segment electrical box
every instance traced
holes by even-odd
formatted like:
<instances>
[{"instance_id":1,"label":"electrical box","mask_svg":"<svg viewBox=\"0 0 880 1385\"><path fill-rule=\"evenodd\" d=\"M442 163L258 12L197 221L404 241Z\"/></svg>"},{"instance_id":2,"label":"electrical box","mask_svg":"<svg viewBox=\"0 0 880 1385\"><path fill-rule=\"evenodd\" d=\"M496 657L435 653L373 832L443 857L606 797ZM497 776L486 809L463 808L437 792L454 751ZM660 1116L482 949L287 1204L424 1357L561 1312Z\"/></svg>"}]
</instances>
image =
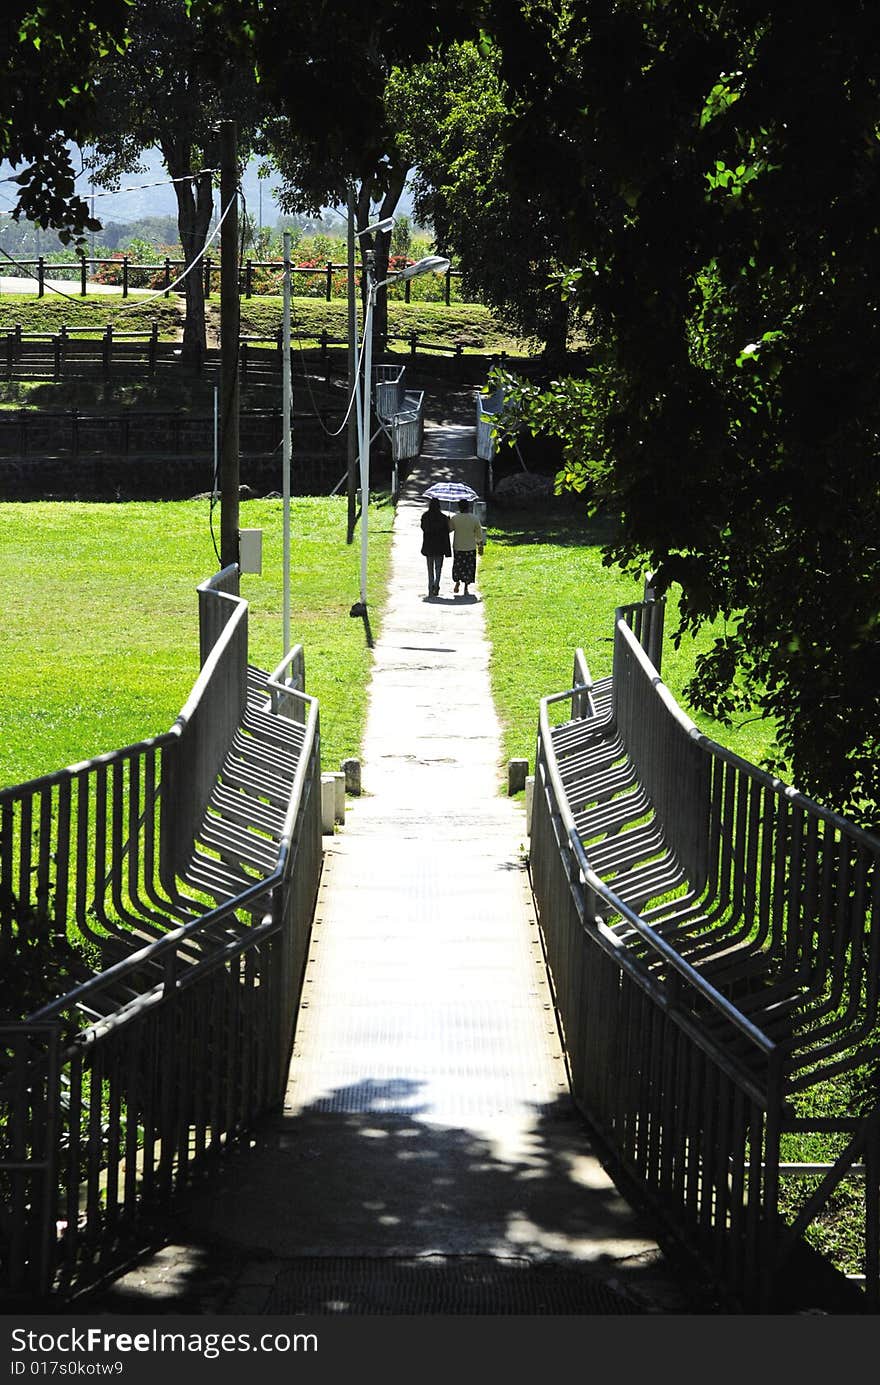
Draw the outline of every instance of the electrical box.
<instances>
[{"instance_id":1,"label":"electrical box","mask_svg":"<svg viewBox=\"0 0 880 1385\"><path fill-rule=\"evenodd\" d=\"M239 568L241 573L250 573L260 575L262 570L262 530L254 528L239 529Z\"/></svg>"}]
</instances>

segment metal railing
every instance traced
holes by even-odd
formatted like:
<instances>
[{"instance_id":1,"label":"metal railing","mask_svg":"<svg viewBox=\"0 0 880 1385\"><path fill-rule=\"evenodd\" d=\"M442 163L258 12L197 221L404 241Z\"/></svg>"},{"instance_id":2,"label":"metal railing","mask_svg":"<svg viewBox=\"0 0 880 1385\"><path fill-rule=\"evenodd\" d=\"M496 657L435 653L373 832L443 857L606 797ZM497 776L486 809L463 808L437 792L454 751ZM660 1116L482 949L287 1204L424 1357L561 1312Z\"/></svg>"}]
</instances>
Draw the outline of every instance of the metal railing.
<instances>
[{"instance_id":1,"label":"metal railing","mask_svg":"<svg viewBox=\"0 0 880 1385\"><path fill-rule=\"evenodd\" d=\"M880 1055L877 1015L880 974L880 841L705 737L676 704L638 640L657 640L657 614L642 605L617 611L613 676L593 684L582 658L575 663L574 688L541 701L530 849L530 867L577 1102L680 1241L691 1250L730 1300L747 1309L771 1312L817 1218L829 1218L844 1182L861 1206L855 1233L861 1240L862 1268L839 1281L860 1307L880 1311L880 1110L869 1096L863 1111L848 1104L836 1082ZM791 1158L797 1140L823 1140L826 1153L809 1165ZM815 1185L799 1196L790 1184L805 1177ZM571 717L556 726L551 721L568 702Z\"/></svg>"},{"instance_id":2,"label":"metal railing","mask_svg":"<svg viewBox=\"0 0 880 1385\"><path fill-rule=\"evenodd\" d=\"M139 1243L156 1214L166 1213L176 1191L283 1096L321 861L320 744L317 702L293 685L302 672L301 649L292 651L271 677L247 668L247 603L229 593L233 568L199 587L203 668L173 728L160 736L0 792L0 951L9 965L18 950L71 960L70 979L64 991L0 1031L0 1285L7 1302L27 1303L69 1297ZM273 867L231 897L215 902L180 873L226 748L234 737L245 701L254 686L278 741L297 745L296 764L275 814ZM264 837L270 809L264 791L257 791L254 810ZM281 770L272 777L273 792L281 794Z\"/></svg>"},{"instance_id":3,"label":"metal railing","mask_svg":"<svg viewBox=\"0 0 880 1385\"><path fill-rule=\"evenodd\" d=\"M487 395L478 393L476 397L476 456L491 463L494 458L496 450L496 442L494 428L504 404L505 392L501 386Z\"/></svg>"},{"instance_id":4,"label":"metal railing","mask_svg":"<svg viewBox=\"0 0 880 1385\"><path fill-rule=\"evenodd\" d=\"M381 364L373 367L373 387L376 415L380 424L380 429L390 440L392 466L392 498L394 503L398 501L400 485L400 464L418 457L422 449L424 437L424 391L407 390L405 384L405 366Z\"/></svg>"}]
</instances>

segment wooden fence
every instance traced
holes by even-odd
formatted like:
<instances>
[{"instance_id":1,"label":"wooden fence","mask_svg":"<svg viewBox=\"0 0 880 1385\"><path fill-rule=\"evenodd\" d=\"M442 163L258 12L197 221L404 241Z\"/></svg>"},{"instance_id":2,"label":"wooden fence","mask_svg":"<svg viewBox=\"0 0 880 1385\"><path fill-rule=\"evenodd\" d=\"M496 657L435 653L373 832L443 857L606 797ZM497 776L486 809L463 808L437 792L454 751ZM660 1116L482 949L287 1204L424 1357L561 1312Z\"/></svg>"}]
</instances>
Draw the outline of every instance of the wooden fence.
<instances>
[{"instance_id":1,"label":"wooden fence","mask_svg":"<svg viewBox=\"0 0 880 1385\"><path fill-rule=\"evenodd\" d=\"M169 366L185 367L197 374L219 372L220 355L216 349L190 351L184 360L180 342L160 341L157 321L150 328L133 331L120 331L113 326L69 327L62 325L56 333L25 332L19 324L5 332L5 379L61 379L82 376L99 376L107 381L118 375L153 375ZM448 357L453 375L462 380L467 374L482 382L492 365L506 365L506 353L465 354L463 344L430 341L413 332L387 336L388 347L404 346L411 361L419 356ZM242 334L239 343L240 379L245 383L265 373L279 378L284 355L281 329L269 336ZM296 366L316 365L329 381L334 365L332 353L347 359L348 341L324 331L311 337L298 335L292 353Z\"/></svg>"},{"instance_id":2,"label":"wooden fence","mask_svg":"<svg viewBox=\"0 0 880 1385\"><path fill-rule=\"evenodd\" d=\"M128 257L101 259L82 258L79 262L52 262L41 256L35 259L15 261L15 267L33 271L28 276L36 280L38 297L45 296L47 281L66 279L70 273L81 297L87 297L90 285L94 291L96 269L108 267L118 272L117 284L121 289L122 296L126 298L134 287L133 278L149 276L146 287L170 294L173 282L181 276L185 268L185 261L167 257L155 264L146 264L132 260ZM346 280L339 281L339 275L347 275L348 266L328 260L320 265L295 265L291 267L292 276L323 279L323 297L328 301L346 294ZM254 294L255 270L278 275L276 295L281 293L280 279L283 269L283 261L258 261L246 259L240 267L238 292L248 299ZM220 268L218 261L206 255L202 262L202 279L205 296L209 299L219 283ZM449 267L444 276L443 303L450 306L452 278L460 277L461 271ZM411 302L411 280L404 283L404 301Z\"/></svg>"}]
</instances>

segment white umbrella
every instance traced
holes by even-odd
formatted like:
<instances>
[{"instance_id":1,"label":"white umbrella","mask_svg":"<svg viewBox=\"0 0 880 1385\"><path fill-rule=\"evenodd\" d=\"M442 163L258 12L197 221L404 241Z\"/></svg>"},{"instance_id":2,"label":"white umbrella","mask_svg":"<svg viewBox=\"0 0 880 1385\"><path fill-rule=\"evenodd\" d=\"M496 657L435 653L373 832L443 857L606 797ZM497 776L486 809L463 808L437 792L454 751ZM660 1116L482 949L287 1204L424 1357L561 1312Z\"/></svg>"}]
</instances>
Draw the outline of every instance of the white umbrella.
<instances>
[{"instance_id":1,"label":"white umbrella","mask_svg":"<svg viewBox=\"0 0 880 1385\"><path fill-rule=\"evenodd\" d=\"M452 501L465 500L471 501L479 499L479 493L465 483L451 482L437 482L422 493L424 498L436 498L440 500Z\"/></svg>"}]
</instances>

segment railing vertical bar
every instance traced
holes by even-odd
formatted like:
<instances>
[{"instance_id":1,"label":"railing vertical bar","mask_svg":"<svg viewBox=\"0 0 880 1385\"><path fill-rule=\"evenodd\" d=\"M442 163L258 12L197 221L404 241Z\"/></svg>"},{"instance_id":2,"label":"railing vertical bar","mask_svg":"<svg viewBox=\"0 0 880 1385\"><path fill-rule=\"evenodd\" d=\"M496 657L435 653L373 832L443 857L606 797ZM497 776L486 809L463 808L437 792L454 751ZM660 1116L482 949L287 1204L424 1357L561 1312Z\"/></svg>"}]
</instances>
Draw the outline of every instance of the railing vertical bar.
<instances>
[{"instance_id":1,"label":"railing vertical bar","mask_svg":"<svg viewBox=\"0 0 880 1385\"><path fill-rule=\"evenodd\" d=\"M101 1228L100 1178L102 1165L103 1127L103 1082L105 1053L103 1045L94 1045L90 1051L88 1069L88 1102L86 1108L87 1131L85 1152L87 1161L86 1178L86 1234L92 1246L98 1245Z\"/></svg>"},{"instance_id":2,"label":"railing vertical bar","mask_svg":"<svg viewBox=\"0 0 880 1385\"><path fill-rule=\"evenodd\" d=\"M66 1117L67 1145L65 1164L66 1176L65 1218L67 1222L64 1238L65 1261L70 1274L78 1256L81 1229L80 1224L80 1203L81 1169L83 1157L82 1140L84 1064L81 1052L75 1051L67 1057L68 1096Z\"/></svg>"},{"instance_id":3,"label":"railing vertical bar","mask_svg":"<svg viewBox=\"0 0 880 1385\"><path fill-rule=\"evenodd\" d=\"M788 884L786 895L786 936L783 963L789 970L796 970L801 955L803 870L804 866L804 813L800 805L794 804L790 811L791 834L787 860Z\"/></svg>"},{"instance_id":4,"label":"railing vertical bar","mask_svg":"<svg viewBox=\"0 0 880 1385\"><path fill-rule=\"evenodd\" d=\"M866 1301L871 1312L880 1312L880 1128L875 1121L866 1142L864 1153L865 1173L865 1248L864 1265Z\"/></svg>"},{"instance_id":5,"label":"railing vertical bar","mask_svg":"<svg viewBox=\"0 0 880 1385\"><path fill-rule=\"evenodd\" d=\"M141 1079L143 1058L138 1038L128 1034L124 1044L125 1106L124 1168L121 1193L123 1214L127 1226L134 1225L138 1220L139 1160L142 1156L139 1151L139 1128L145 1132L143 1118L143 1088ZM142 1027L138 1026L137 1035L142 1034Z\"/></svg>"},{"instance_id":6,"label":"railing vertical bar","mask_svg":"<svg viewBox=\"0 0 880 1385\"><path fill-rule=\"evenodd\" d=\"M54 920L54 931L59 939L67 939L68 928L71 845L71 781L66 777L58 786L56 810L55 833L55 895L53 916Z\"/></svg>"},{"instance_id":7,"label":"railing vertical bar","mask_svg":"<svg viewBox=\"0 0 880 1385\"><path fill-rule=\"evenodd\" d=\"M142 881L141 843L142 837L142 817L144 810L144 801L142 795L142 756L133 755L127 758L126 791L127 815L126 828L127 897L130 902L139 906L142 895L141 887Z\"/></svg>"},{"instance_id":8,"label":"railing vertical bar","mask_svg":"<svg viewBox=\"0 0 880 1385\"><path fill-rule=\"evenodd\" d=\"M704 1066L702 1099L703 1109L703 1127L701 1133L700 1160L700 1192L698 1217L701 1239L704 1247L711 1247L714 1218L718 1109L720 1072L716 1064L708 1060Z\"/></svg>"},{"instance_id":9,"label":"railing vertical bar","mask_svg":"<svg viewBox=\"0 0 880 1385\"><path fill-rule=\"evenodd\" d=\"M21 799L19 823L19 867L17 899L18 907L19 926L29 926L29 917L32 905L31 891L32 843L32 798L29 793Z\"/></svg>"},{"instance_id":10,"label":"railing vertical bar","mask_svg":"<svg viewBox=\"0 0 880 1385\"><path fill-rule=\"evenodd\" d=\"M51 866L54 854L52 849L53 823L54 817L52 788L48 787L39 793L38 849L36 891L35 899L37 915L42 930L52 931L50 920Z\"/></svg>"},{"instance_id":11,"label":"railing vertical bar","mask_svg":"<svg viewBox=\"0 0 880 1385\"><path fill-rule=\"evenodd\" d=\"M729 1244L727 1277L737 1293L741 1295L744 1278L745 1201L745 1183L746 1125L747 1119L745 1095L740 1087L733 1085L731 1089L731 1127L732 1131L728 1156L729 1176Z\"/></svg>"},{"instance_id":12,"label":"railing vertical bar","mask_svg":"<svg viewBox=\"0 0 880 1385\"><path fill-rule=\"evenodd\" d=\"M107 878L107 766L102 763L97 766L93 777L94 791L94 835L93 906L97 916L103 925L108 924L105 897L105 882Z\"/></svg>"},{"instance_id":13,"label":"railing vertical bar","mask_svg":"<svg viewBox=\"0 0 880 1385\"><path fill-rule=\"evenodd\" d=\"M10 1174L11 1188L9 1200L7 1243L8 1271L10 1286L14 1293L20 1293L27 1287L29 1211L31 1196L30 1182L32 1175L26 1169L15 1169ZM20 1164L26 1163L31 1153L29 1132L30 1116L27 1077L30 1061L30 1035L23 1031L12 1039L13 1050L10 1067L11 1099L11 1110L8 1118L10 1147L13 1161Z\"/></svg>"},{"instance_id":14,"label":"railing vertical bar","mask_svg":"<svg viewBox=\"0 0 880 1385\"><path fill-rule=\"evenodd\" d=\"M85 920L88 907L89 856L89 838L91 814L91 779L87 773L83 772L76 776L76 862L75 885L75 912L77 924L81 926Z\"/></svg>"},{"instance_id":15,"label":"railing vertical bar","mask_svg":"<svg viewBox=\"0 0 880 1385\"><path fill-rule=\"evenodd\" d=\"M179 1076L180 1046L179 1021L179 1007L176 980L177 948L165 957L165 967L161 1023L157 1027L157 1081L159 1085L157 1110L160 1153L155 1186L159 1197L166 1205L172 1197L177 1154L176 1143L177 1128L176 1123L177 1095L180 1089Z\"/></svg>"},{"instance_id":16,"label":"railing vertical bar","mask_svg":"<svg viewBox=\"0 0 880 1385\"><path fill-rule=\"evenodd\" d=\"M109 780L111 788L110 819L111 826L109 871L112 903L119 918L124 914L125 908L122 896L122 885L126 846L124 828L125 816L125 761L116 758L113 762Z\"/></svg>"},{"instance_id":17,"label":"railing vertical bar","mask_svg":"<svg viewBox=\"0 0 880 1385\"><path fill-rule=\"evenodd\" d=\"M714 1188L713 1229L715 1271L718 1282L726 1282L729 1277L728 1257L730 1252L728 1221L730 1206L729 1181L730 1177L731 1123L731 1084L726 1074L719 1072L718 1086L717 1135L714 1143L713 1156L714 1165L712 1183Z\"/></svg>"},{"instance_id":18,"label":"railing vertical bar","mask_svg":"<svg viewBox=\"0 0 880 1385\"><path fill-rule=\"evenodd\" d=\"M682 1035L673 1022L667 1020L663 1052L662 1083L661 1128L662 1134L657 1181L658 1194L666 1201L671 1198L674 1180L676 1096L678 1086L677 1073L680 1058Z\"/></svg>"},{"instance_id":19,"label":"railing vertical bar","mask_svg":"<svg viewBox=\"0 0 880 1385\"><path fill-rule=\"evenodd\" d=\"M13 935L12 915L13 911L12 906L15 895L14 866L15 804L7 799L0 806L0 902L4 906L0 911L0 938L11 939Z\"/></svg>"},{"instance_id":20,"label":"railing vertical bar","mask_svg":"<svg viewBox=\"0 0 880 1385\"><path fill-rule=\"evenodd\" d=\"M140 1149L142 1197L144 1205L149 1208L155 1204L158 1195L157 1172L157 1094L160 1086L161 1060L159 1030L164 1021L165 1005L153 1010L146 1020L142 1039L138 1047L138 1063L142 1093L140 1106L143 1135Z\"/></svg>"},{"instance_id":21,"label":"railing vertical bar","mask_svg":"<svg viewBox=\"0 0 880 1385\"><path fill-rule=\"evenodd\" d=\"M107 1116L105 1126L106 1152L105 1231L112 1238L117 1229L119 1220L119 1181L122 1135L122 1068L118 1043L114 1043L109 1049L105 1080L108 1084L107 1103Z\"/></svg>"}]
</instances>

